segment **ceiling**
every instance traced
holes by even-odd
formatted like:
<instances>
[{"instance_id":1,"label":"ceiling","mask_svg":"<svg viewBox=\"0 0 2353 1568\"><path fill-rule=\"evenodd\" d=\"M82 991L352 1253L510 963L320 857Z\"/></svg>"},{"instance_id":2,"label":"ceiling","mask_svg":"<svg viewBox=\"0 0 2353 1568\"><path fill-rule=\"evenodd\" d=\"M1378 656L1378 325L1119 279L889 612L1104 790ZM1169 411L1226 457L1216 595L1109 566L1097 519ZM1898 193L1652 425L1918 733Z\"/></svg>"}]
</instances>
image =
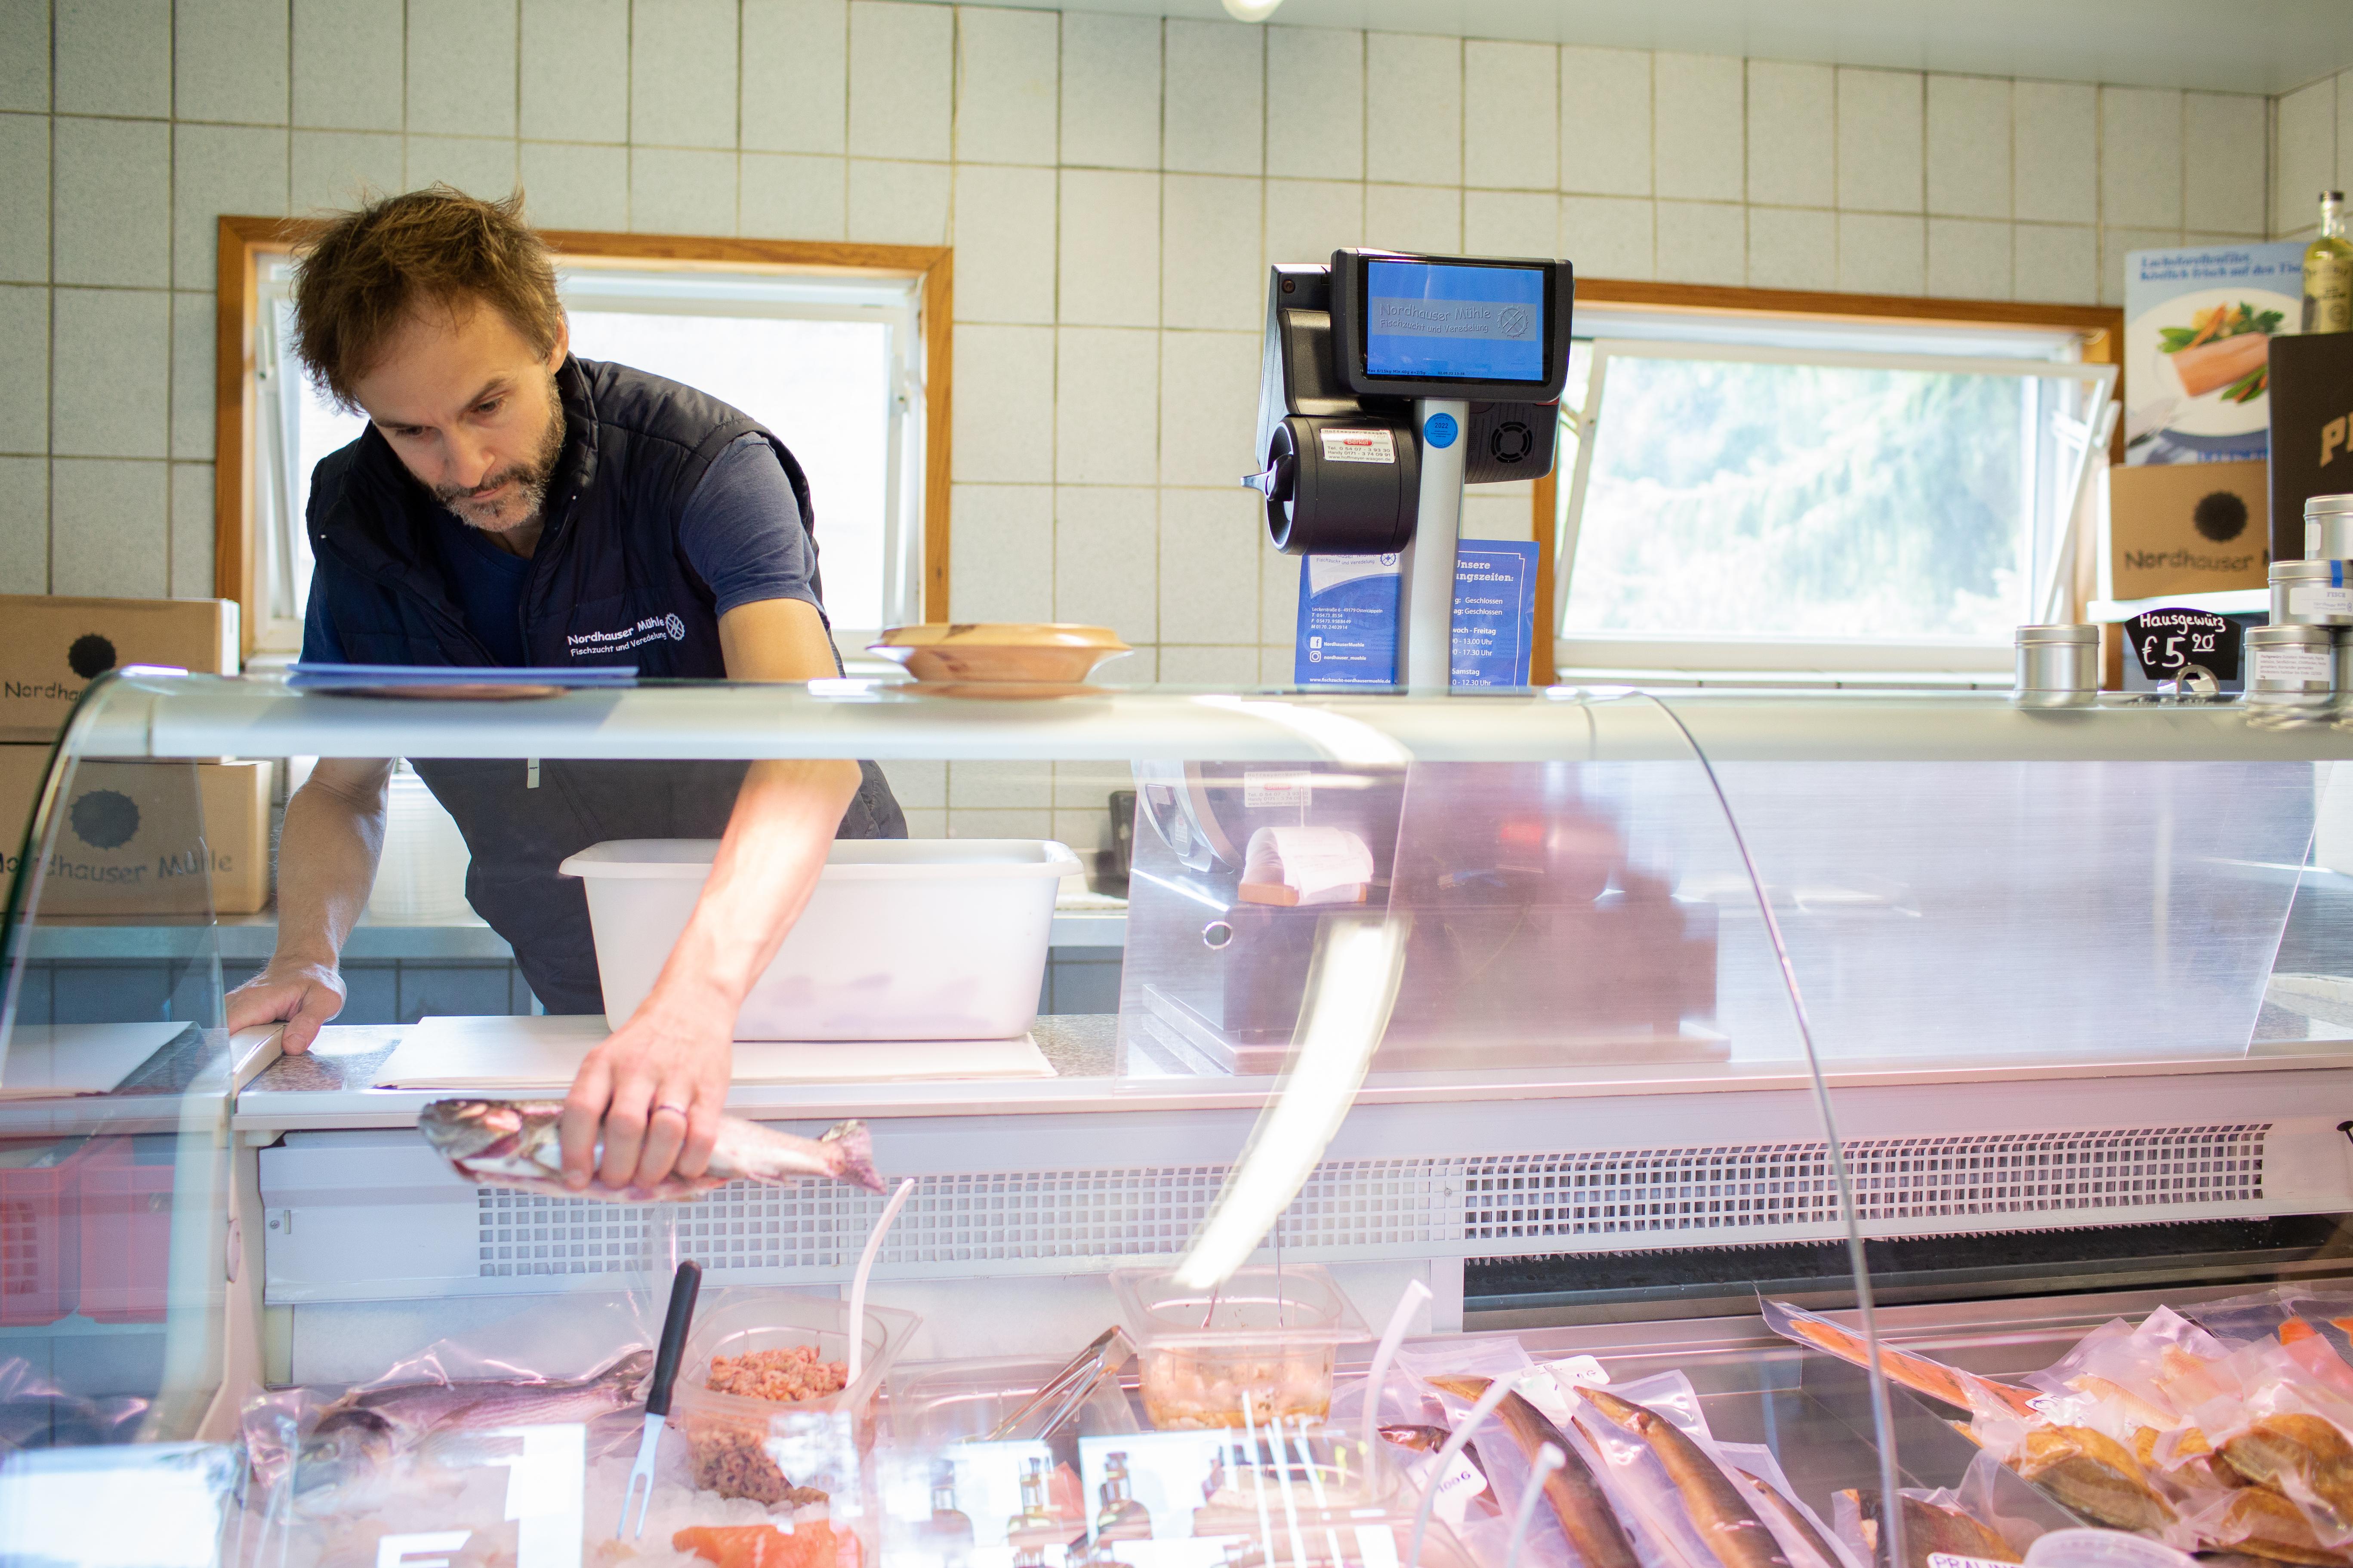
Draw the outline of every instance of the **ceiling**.
<instances>
[{"instance_id":1,"label":"ceiling","mask_svg":"<svg viewBox=\"0 0 2353 1568\"><path fill-rule=\"evenodd\" d=\"M2353 0L1283 0L1271 20L1281 24L1672 50L1965 73L2279 94L2353 65ZM1082 4L1035 7L1222 19L1220 0L1086 0Z\"/></svg>"}]
</instances>

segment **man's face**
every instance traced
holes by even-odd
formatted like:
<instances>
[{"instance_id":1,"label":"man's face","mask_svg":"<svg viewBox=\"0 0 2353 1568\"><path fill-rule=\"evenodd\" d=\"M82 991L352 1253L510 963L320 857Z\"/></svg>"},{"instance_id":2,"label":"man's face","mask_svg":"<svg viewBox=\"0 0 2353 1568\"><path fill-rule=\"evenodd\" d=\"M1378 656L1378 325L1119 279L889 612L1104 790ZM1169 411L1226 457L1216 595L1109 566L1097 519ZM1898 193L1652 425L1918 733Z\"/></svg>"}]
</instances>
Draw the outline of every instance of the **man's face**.
<instances>
[{"instance_id":1,"label":"man's face","mask_svg":"<svg viewBox=\"0 0 2353 1568\"><path fill-rule=\"evenodd\" d=\"M538 523L545 492L563 443L565 422L553 375L567 351L567 334L562 334L548 356L538 356L500 310L481 304L449 306L432 302L412 311L391 338L378 362L353 384L356 400L410 472L458 519L487 532L504 533Z\"/></svg>"}]
</instances>

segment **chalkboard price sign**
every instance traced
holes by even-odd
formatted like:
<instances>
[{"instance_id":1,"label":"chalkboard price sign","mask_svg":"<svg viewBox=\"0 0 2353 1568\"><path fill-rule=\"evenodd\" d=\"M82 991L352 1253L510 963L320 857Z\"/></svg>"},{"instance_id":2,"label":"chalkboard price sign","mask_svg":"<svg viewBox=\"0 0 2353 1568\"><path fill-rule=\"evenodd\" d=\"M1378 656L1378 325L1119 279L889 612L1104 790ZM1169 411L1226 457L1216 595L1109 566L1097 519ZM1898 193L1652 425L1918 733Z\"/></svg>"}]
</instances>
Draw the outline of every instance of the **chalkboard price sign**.
<instances>
[{"instance_id":1,"label":"chalkboard price sign","mask_svg":"<svg viewBox=\"0 0 2353 1568\"><path fill-rule=\"evenodd\" d=\"M2179 681L2190 671L2201 671L2220 681L2238 679L2241 658L2242 627L2221 615L2190 609L2168 607L2150 610L2126 622L2126 633L2144 675L2152 681Z\"/></svg>"}]
</instances>

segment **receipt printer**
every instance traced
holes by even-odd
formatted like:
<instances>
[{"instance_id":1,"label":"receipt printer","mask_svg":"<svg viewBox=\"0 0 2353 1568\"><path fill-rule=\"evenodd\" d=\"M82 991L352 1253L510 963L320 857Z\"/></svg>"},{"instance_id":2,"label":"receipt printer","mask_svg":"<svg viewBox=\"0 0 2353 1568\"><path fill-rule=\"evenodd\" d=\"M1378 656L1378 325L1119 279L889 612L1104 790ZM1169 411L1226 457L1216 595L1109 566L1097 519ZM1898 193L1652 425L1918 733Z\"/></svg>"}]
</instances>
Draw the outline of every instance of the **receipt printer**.
<instances>
[{"instance_id":1,"label":"receipt printer","mask_svg":"<svg viewBox=\"0 0 2353 1568\"><path fill-rule=\"evenodd\" d=\"M1400 554L1398 667L1409 685L1446 685L1461 486L1537 478L1550 472L1570 348L1573 272L1567 261L1444 257L1343 248L1325 265L1277 265L1271 269L1257 431L1260 470L1241 481L1262 493L1271 537L1285 554Z\"/></svg>"}]
</instances>

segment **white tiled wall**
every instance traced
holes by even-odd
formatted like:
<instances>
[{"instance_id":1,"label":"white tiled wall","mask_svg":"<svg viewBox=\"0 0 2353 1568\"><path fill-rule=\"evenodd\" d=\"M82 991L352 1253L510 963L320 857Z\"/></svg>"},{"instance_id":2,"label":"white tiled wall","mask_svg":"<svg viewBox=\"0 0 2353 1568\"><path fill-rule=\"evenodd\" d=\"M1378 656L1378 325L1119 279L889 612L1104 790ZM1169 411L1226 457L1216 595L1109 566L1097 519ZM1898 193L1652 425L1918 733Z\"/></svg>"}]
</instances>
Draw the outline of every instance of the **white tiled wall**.
<instances>
[{"instance_id":1,"label":"white tiled wall","mask_svg":"<svg viewBox=\"0 0 2353 1568\"><path fill-rule=\"evenodd\" d=\"M2342 190L2353 175L2353 70L2348 70L2274 99L2274 147L2271 213L2274 234L2283 237L2307 234L2316 226L2316 194L2325 189ZM2210 187L2213 176L2199 169L2193 155L2189 189Z\"/></svg>"},{"instance_id":2,"label":"white tiled wall","mask_svg":"<svg viewBox=\"0 0 2353 1568\"><path fill-rule=\"evenodd\" d=\"M1246 491L1264 265L1357 243L1567 255L1588 276L2075 301L2116 298L2125 248L2295 226L2321 183L2353 178L2353 108L2332 79L2278 100L1661 53L870 0L6 0L0 30L0 587L61 592L196 594L209 589L213 218L306 211L439 177L488 195L524 183L535 219L552 226L955 244L957 288L954 577L958 616L1107 621L1140 647L1128 677L1228 681L1286 672L1296 566L1264 549ZM1475 534L1527 537L1525 489L1475 491L1465 518ZM919 811L1018 809L973 804L944 776Z\"/></svg>"}]
</instances>

